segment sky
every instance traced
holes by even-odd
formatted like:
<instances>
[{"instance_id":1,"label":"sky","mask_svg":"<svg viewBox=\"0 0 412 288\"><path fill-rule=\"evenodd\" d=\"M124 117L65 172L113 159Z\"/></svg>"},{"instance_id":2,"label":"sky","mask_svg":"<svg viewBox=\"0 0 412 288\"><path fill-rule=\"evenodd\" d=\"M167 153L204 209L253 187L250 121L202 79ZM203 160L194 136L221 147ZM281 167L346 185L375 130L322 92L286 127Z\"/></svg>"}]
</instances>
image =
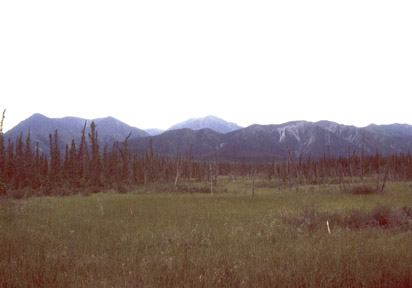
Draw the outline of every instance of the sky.
<instances>
[{"instance_id":1,"label":"sky","mask_svg":"<svg viewBox=\"0 0 412 288\"><path fill-rule=\"evenodd\" d=\"M6 109L5 132L36 112L49 117L75 116L88 119L112 116L128 124L142 129L155 128L166 129L174 124L188 119L214 115L242 126L254 124L277 124L297 120L317 121L326 120L362 127L369 124L412 123L412 1L351 0L339 1L330 0L246 1L209 0L205 1L190 0L110 1L105 0L37 1L0 1L0 110Z\"/></svg>"}]
</instances>

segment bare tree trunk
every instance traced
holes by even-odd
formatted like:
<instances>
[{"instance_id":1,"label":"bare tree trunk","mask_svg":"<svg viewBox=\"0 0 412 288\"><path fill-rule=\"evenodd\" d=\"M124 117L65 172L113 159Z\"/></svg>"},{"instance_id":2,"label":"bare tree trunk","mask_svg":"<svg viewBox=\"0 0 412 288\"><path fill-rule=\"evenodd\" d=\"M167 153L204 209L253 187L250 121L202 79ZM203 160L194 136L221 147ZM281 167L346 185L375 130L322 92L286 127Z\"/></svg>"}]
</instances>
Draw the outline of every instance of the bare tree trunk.
<instances>
[{"instance_id":1,"label":"bare tree trunk","mask_svg":"<svg viewBox=\"0 0 412 288\"><path fill-rule=\"evenodd\" d=\"M192 178L193 171L192 170L192 145L190 146L189 161L189 180L193 179Z\"/></svg>"},{"instance_id":2,"label":"bare tree trunk","mask_svg":"<svg viewBox=\"0 0 412 288\"><path fill-rule=\"evenodd\" d=\"M256 169L255 165L253 165L252 170L252 198L255 194L255 169Z\"/></svg>"},{"instance_id":3,"label":"bare tree trunk","mask_svg":"<svg viewBox=\"0 0 412 288\"><path fill-rule=\"evenodd\" d=\"M211 195L214 195L213 190L213 180L212 169L212 165L210 162L210 168L209 166L210 170L210 187Z\"/></svg>"},{"instance_id":4,"label":"bare tree trunk","mask_svg":"<svg viewBox=\"0 0 412 288\"><path fill-rule=\"evenodd\" d=\"M177 187L177 185L180 175L180 167L178 167L176 172L175 183L174 181L174 186Z\"/></svg>"},{"instance_id":5,"label":"bare tree trunk","mask_svg":"<svg viewBox=\"0 0 412 288\"><path fill-rule=\"evenodd\" d=\"M360 165L361 173L360 177L362 185L363 185L364 168L363 165L364 167L364 143L365 133L363 133L362 142L362 147L361 154Z\"/></svg>"},{"instance_id":6,"label":"bare tree trunk","mask_svg":"<svg viewBox=\"0 0 412 288\"><path fill-rule=\"evenodd\" d=\"M176 160L176 175L174 185L176 189L177 185L181 172L181 168L182 164L181 161L181 157L179 154L179 156Z\"/></svg>"},{"instance_id":7,"label":"bare tree trunk","mask_svg":"<svg viewBox=\"0 0 412 288\"><path fill-rule=\"evenodd\" d=\"M352 185L354 185L354 177L353 173L352 164L350 164L350 172L352 181Z\"/></svg>"},{"instance_id":8,"label":"bare tree trunk","mask_svg":"<svg viewBox=\"0 0 412 288\"><path fill-rule=\"evenodd\" d=\"M211 195L214 195L213 190L213 179L212 176L210 181L211 183L210 184L211 186L210 187Z\"/></svg>"},{"instance_id":9,"label":"bare tree trunk","mask_svg":"<svg viewBox=\"0 0 412 288\"><path fill-rule=\"evenodd\" d=\"M387 177L389 173L390 168L392 160L393 160L393 156L389 156L391 157L388 157L388 161L386 169L385 174L383 181L382 188L381 186L380 193L382 193L383 192L387 178Z\"/></svg>"},{"instance_id":10,"label":"bare tree trunk","mask_svg":"<svg viewBox=\"0 0 412 288\"><path fill-rule=\"evenodd\" d=\"M253 175L252 178L252 196L256 195L255 194L255 175Z\"/></svg>"},{"instance_id":11,"label":"bare tree trunk","mask_svg":"<svg viewBox=\"0 0 412 288\"><path fill-rule=\"evenodd\" d=\"M377 180L376 185L376 191L379 191L380 181L380 174L381 173L377 172L377 178L376 182Z\"/></svg>"}]
</instances>

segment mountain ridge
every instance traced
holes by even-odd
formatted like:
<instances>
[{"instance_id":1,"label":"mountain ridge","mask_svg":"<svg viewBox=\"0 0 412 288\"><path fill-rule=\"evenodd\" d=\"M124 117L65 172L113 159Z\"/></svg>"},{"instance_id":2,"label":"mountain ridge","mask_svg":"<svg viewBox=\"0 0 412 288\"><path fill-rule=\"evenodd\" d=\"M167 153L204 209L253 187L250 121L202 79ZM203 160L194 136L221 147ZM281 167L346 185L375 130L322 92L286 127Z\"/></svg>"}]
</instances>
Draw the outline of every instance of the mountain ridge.
<instances>
[{"instance_id":1,"label":"mountain ridge","mask_svg":"<svg viewBox=\"0 0 412 288\"><path fill-rule=\"evenodd\" d=\"M372 155L378 151L384 155L399 153L408 153L412 147L412 126L394 124L375 127L368 127L359 128L355 126L349 126L329 121L309 122L311 121L292 121L280 124L272 124L266 125L254 124L247 127L224 134L213 135L211 139L204 135L201 141L208 142L202 146L206 149L198 149L193 155L199 157L217 157L223 160L233 160L235 152L239 159L243 158L248 161L283 161L287 159L289 151L296 157L300 156L317 158L329 153L335 156L346 156L350 153L360 153L363 145L365 154ZM175 141L181 141L181 136L177 136L180 130L172 130L160 140L159 136L151 137L154 150L162 154L189 154L189 146L180 145ZM147 140L143 139L132 140L129 145L132 149L148 149ZM199 140L193 139L189 143L194 143ZM197 133L190 136L195 138ZM146 142L146 147L141 143ZM173 149L178 145L179 149Z\"/></svg>"},{"instance_id":2,"label":"mountain ridge","mask_svg":"<svg viewBox=\"0 0 412 288\"><path fill-rule=\"evenodd\" d=\"M21 134L25 138L30 127L31 142L34 147L38 141L41 151L47 153L49 148L49 140L48 135L57 129L59 134L60 148L64 152L65 145L70 143L73 138L78 146L85 121L89 124L95 120L99 137L100 148L108 144L109 150L114 142L122 142L131 131L133 133L129 141L129 151L146 151L150 149L150 139L156 152L166 155L187 154L191 151L196 158L213 157L228 161L233 160L234 154L248 161L284 161L288 156L288 149L296 157L322 157L326 152L336 156L346 156L350 153L360 153L363 145L365 154L373 154L378 151L383 155L398 153L408 153L412 147L412 125L398 123L383 125L371 124L361 128L351 125L346 125L326 120L314 122L302 120L276 124L255 124L228 132L218 132L210 128L193 129L187 128L162 130L156 135L152 135L140 129L130 126L111 116L89 120L76 117L50 118L38 113L24 120L4 134L6 141L9 136L13 142ZM202 118L191 118L195 119L217 119L222 120L226 123L231 123L214 116L209 116Z\"/></svg>"}]
</instances>

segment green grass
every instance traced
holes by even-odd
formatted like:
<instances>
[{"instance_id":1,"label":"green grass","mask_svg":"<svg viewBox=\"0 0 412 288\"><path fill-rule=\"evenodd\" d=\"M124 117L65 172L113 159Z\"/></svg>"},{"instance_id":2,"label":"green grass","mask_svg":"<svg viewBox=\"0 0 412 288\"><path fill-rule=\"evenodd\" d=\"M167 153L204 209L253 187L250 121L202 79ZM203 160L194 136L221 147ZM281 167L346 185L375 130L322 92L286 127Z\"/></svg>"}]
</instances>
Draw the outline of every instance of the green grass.
<instances>
[{"instance_id":1,"label":"green grass","mask_svg":"<svg viewBox=\"0 0 412 288\"><path fill-rule=\"evenodd\" d=\"M406 217L400 226L398 222L390 226L368 225L357 228L348 224L351 216L368 219L381 207L385 207L394 215L401 215L402 207L411 207L412 194L404 183L389 183L384 194L358 195L340 193L337 185L311 186L297 190L279 190L266 181L258 182L255 197L251 196L251 182L232 183L222 178L220 191L229 191L213 195L170 192L159 184L139 188L128 194L94 194L90 196L50 197L15 200L0 200L0 286L6 287L237 287L412 287L412 221ZM325 218L330 221L332 232L328 234Z\"/></svg>"}]
</instances>

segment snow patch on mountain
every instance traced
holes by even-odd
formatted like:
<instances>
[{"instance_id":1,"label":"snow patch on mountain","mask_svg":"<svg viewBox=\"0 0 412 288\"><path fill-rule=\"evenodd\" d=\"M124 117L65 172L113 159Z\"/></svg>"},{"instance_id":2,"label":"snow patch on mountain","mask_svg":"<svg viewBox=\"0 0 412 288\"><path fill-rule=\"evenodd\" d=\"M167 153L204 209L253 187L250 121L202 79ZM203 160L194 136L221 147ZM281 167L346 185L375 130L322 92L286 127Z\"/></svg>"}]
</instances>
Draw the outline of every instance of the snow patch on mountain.
<instances>
[{"instance_id":1,"label":"snow patch on mountain","mask_svg":"<svg viewBox=\"0 0 412 288\"><path fill-rule=\"evenodd\" d=\"M311 135L308 141L307 142L306 146L309 146L313 144L316 140L316 139L315 135Z\"/></svg>"},{"instance_id":2,"label":"snow patch on mountain","mask_svg":"<svg viewBox=\"0 0 412 288\"><path fill-rule=\"evenodd\" d=\"M288 129L290 133L291 134L296 138L299 143L301 139L299 136L299 130L298 130L300 127L296 125L294 126L288 128L290 129Z\"/></svg>"},{"instance_id":3,"label":"snow patch on mountain","mask_svg":"<svg viewBox=\"0 0 412 288\"><path fill-rule=\"evenodd\" d=\"M279 143L285 142L286 134L287 133L292 136L299 142L303 139L300 137L304 134L307 123L306 121L300 121L298 122L293 122L287 125L277 128L280 137L279 139Z\"/></svg>"},{"instance_id":4,"label":"snow patch on mountain","mask_svg":"<svg viewBox=\"0 0 412 288\"><path fill-rule=\"evenodd\" d=\"M279 141L279 143L281 143L285 141L285 131L286 127L284 127L276 129L278 130L280 136Z\"/></svg>"}]
</instances>

